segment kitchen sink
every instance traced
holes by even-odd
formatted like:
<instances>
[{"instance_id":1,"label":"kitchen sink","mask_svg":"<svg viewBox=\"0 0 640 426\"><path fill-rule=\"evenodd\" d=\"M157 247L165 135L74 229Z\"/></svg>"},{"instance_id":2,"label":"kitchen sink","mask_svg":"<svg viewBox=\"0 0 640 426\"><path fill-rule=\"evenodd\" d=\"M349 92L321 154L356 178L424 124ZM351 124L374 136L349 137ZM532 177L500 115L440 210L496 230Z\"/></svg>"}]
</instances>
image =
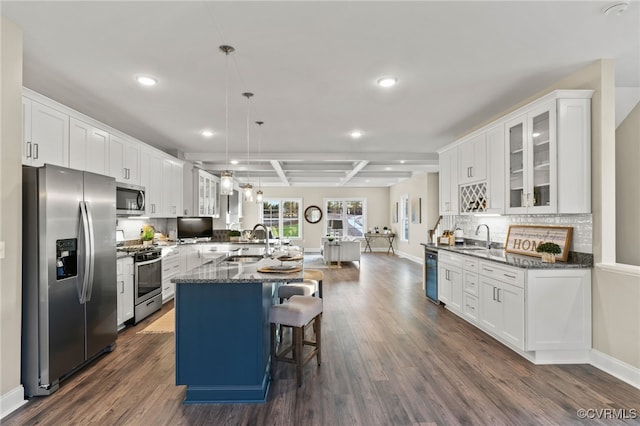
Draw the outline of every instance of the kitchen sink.
<instances>
[{"instance_id":1,"label":"kitchen sink","mask_svg":"<svg viewBox=\"0 0 640 426\"><path fill-rule=\"evenodd\" d=\"M242 263L255 263L263 259L263 256L259 255L234 255L228 257L224 259L225 262Z\"/></svg>"}]
</instances>

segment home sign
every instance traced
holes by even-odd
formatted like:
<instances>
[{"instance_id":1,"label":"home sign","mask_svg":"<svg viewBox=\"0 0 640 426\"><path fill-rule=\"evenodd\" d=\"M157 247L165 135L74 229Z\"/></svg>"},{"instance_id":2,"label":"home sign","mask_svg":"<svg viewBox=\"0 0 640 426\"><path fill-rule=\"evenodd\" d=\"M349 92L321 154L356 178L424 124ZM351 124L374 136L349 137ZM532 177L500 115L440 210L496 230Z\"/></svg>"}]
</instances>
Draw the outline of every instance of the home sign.
<instances>
[{"instance_id":1,"label":"home sign","mask_svg":"<svg viewBox=\"0 0 640 426\"><path fill-rule=\"evenodd\" d=\"M571 240L573 228L571 227L528 225L510 225L505 246L505 251L512 253L538 257L542 257L542 253L536 251L537 247L543 243L550 242L554 243L560 246L561 252L555 256L558 261L566 261L568 256Z\"/></svg>"}]
</instances>

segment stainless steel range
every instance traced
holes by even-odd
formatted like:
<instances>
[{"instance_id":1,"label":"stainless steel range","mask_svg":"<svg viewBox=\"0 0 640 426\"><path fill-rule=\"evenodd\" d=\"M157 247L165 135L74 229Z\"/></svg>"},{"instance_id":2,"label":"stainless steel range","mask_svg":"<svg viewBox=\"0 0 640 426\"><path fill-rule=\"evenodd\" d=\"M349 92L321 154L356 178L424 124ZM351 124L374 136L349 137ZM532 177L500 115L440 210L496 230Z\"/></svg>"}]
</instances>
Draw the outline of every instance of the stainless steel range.
<instances>
[{"instance_id":1,"label":"stainless steel range","mask_svg":"<svg viewBox=\"0 0 640 426\"><path fill-rule=\"evenodd\" d=\"M160 309L162 305L162 277L161 248L138 245L119 247L117 251L123 251L132 254L134 262L134 324L136 324L154 312Z\"/></svg>"}]
</instances>

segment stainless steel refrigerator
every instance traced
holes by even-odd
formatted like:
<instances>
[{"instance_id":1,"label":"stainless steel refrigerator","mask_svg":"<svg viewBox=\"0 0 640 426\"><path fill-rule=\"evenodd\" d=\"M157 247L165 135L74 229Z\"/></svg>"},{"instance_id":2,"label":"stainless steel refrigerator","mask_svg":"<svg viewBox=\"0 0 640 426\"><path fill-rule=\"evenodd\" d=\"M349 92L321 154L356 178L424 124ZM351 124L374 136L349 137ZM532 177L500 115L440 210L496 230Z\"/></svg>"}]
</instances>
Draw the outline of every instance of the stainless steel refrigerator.
<instances>
[{"instance_id":1,"label":"stainless steel refrigerator","mask_svg":"<svg viewBox=\"0 0 640 426\"><path fill-rule=\"evenodd\" d=\"M59 382L101 354L113 350L117 334L117 302L115 237L116 215L116 186L114 178L50 165L39 167L23 166L23 292L22 379L26 396L48 395L58 389Z\"/></svg>"}]
</instances>

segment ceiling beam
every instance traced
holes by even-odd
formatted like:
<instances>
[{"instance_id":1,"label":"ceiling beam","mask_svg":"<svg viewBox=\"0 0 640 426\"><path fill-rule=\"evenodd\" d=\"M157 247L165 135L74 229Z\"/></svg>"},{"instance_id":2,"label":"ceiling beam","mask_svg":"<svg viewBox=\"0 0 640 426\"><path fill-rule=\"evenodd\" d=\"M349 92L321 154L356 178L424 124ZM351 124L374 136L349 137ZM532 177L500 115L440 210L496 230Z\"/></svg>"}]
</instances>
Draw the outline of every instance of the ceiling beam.
<instances>
[{"instance_id":1,"label":"ceiling beam","mask_svg":"<svg viewBox=\"0 0 640 426\"><path fill-rule=\"evenodd\" d=\"M365 160L364 160L359 162L358 162L356 166L347 174L345 178L341 180L340 185L341 186L343 186L348 182L361 170L370 162Z\"/></svg>"},{"instance_id":2,"label":"ceiling beam","mask_svg":"<svg viewBox=\"0 0 640 426\"><path fill-rule=\"evenodd\" d=\"M290 186L290 184L278 160L272 160L271 162L272 166L279 176L284 184L287 186Z\"/></svg>"},{"instance_id":3,"label":"ceiling beam","mask_svg":"<svg viewBox=\"0 0 640 426\"><path fill-rule=\"evenodd\" d=\"M333 152L329 153L309 152L262 152L259 159L257 154L251 154L250 161L303 161L307 162L322 161L334 161L349 162L366 160L374 162L427 161L438 162L438 153L414 152L403 152L399 153L389 152ZM188 161L219 162L225 157L223 153L201 152L184 152L184 159ZM231 159L246 160L247 156L247 152L230 152L227 157Z\"/></svg>"}]
</instances>

